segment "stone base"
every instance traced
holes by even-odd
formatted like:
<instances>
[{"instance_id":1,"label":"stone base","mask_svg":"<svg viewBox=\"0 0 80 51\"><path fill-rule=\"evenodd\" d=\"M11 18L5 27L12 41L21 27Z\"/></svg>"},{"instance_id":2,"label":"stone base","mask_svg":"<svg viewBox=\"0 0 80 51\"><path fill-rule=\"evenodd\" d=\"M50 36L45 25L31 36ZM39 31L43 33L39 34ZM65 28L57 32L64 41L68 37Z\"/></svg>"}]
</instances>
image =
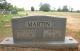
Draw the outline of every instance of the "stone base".
<instances>
[{"instance_id":1,"label":"stone base","mask_svg":"<svg viewBox=\"0 0 80 51\"><path fill-rule=\"evenodd\" d=\"M5 39L0 43L1 46L8 47L26 47L30 48L28 47L33 48L64 48L62 47L70 48L74 48L78 47L78 43L79 44L74 38L70 37L65 37L65 41L63 42L56 42L52 41L46 42L39 42L41 43L37 42L24 42L14 43L13 38L14 37L9 37Z\"/></svg>"}]
</instances>

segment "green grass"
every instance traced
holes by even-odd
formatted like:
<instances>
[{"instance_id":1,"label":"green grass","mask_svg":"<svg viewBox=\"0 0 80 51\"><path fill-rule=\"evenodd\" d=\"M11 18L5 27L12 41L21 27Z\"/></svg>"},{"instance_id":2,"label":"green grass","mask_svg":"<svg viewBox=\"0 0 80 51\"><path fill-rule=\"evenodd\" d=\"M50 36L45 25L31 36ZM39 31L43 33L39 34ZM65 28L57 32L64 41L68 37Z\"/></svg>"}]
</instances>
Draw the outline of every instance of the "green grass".
<instances>
[{"instance_id":1,"label":"green grass","mask_svg":"<svg viewBox=\"0 0 80 51\"><path fill-rule=\"evenodd\" d=\"M17 14L0 14L0 37L8 36L12 36L12 31L11 26L9 27L5 27L6 24L11 24L11 21L12 17L17 16L26 16L26 14L20 14L21 12Z\"/></svg>"},{"instance_id":2,"label":"green grass","mask_svg":"<svg viewBox=\"0 0 80 51\"><path fill-rule=\"evenodd\" d=\"M8 23L6 22L10 23L10 19L11 20L13 16L14 16L16 15L8 14L0 14L0 34L1 36L5 36L11 34L11 28L10 27L8 28L5 27L5 23Z\"/></svg>"},{"instance_id":3,"label":"green grass","mask_svg":"<svg viewBox=\"0 0 80 51\"><path fill-rule=\"evenodd\" d=\"M77 32L75 33L80 36L80 31L79 31Z\"/></svg>"},{"instance_id":4,"label":"green grass","mask_svg":"<svg viewBox=\"0 0 80 51\"><path fill-rule=\"evenodd\" d=\"M25 16L28 15L26 11L21 11L17 13L19 14L17 15L21 16Z\"/></svg>"}]
</instances>

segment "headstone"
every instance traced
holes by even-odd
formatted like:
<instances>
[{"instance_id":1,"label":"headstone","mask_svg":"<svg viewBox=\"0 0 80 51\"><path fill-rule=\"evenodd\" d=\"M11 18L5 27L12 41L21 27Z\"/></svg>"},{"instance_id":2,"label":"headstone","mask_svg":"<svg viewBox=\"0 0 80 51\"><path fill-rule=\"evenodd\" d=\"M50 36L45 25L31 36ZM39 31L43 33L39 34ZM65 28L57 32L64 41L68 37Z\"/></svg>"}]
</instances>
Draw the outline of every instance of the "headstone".
<instances>
[{"instance_id":1,"label":"headstone","mask_svg":"<svg viewBox=\"0 0 80 51\"><path fill-rule=\"evenodd\" d=\"M25 47L28 48L26 47L39 48L62 48L65 49L63 47L67 48L66 47L70 49L70 48L74 48L74 49L79 46L77 45L79 44L74 38L65 36L66 26L66 18L62 18L47 16L29 16L25 17L16 17L12 19L12 27L13 37L11 37L5 38L1 43L0 41L0 46L5 46L7 50L8 51L13 48L8 49L7 47ZM16 51L20 51L18 50L13 50ZM25 50L20 50L23 51Z\"/></svg>"},{"instance_id":2,"label":"headstone","mask_svg":"<svg viewBox=\"0 0 80 51\"><path fill-rule=\"evenodd\" d=\"M0 9L0 14L17 14L17 11L15 10L10 10Z\"/></svg>"},{"instance_id":3,"label":"headstone","mask_svg":"<svg viewBox=\"0 0 80 51\"><path fill-rule=\"evenodd\" d=\"M16 10L12 10L11 13L13 14L17 14L17 11Z\"/></svg>"},{"instance_id":4,"label":"headstone","mask_svg":"<svg viewBox=\"0 0 80 51\"><path fill-rule=\"evenodd\" d=\"M16 18L12 19L12 24L13 34L14 42L18 42L19 41L23 42L30 41L35 41L33 42L38 41L40 42L45 41L64 41L65 37L65 33L66 29L65 31L66 25L66 18L61 18L46 16L27 16L29 17L20 18Z\"/></svg>"}]
</instances>

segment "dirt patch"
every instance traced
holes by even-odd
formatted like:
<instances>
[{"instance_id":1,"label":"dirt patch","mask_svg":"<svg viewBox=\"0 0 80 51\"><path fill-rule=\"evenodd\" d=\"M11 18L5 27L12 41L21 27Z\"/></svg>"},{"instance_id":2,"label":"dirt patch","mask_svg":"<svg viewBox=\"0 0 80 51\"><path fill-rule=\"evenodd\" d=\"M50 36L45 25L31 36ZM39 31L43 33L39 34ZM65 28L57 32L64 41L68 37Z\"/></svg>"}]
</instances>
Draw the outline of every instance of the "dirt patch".
<instances>
[{"instance_id":1,"label":"dirt patch","mask_svg":"<svg viewBox=\"0 0 80 51\"><path fill-rule=\"evenodd\" d=\"M71 30L78 31L80 30L80 18L74 18L70 16L68 16L67 19L67 28Z\"/></svg>"}]
</instances>

